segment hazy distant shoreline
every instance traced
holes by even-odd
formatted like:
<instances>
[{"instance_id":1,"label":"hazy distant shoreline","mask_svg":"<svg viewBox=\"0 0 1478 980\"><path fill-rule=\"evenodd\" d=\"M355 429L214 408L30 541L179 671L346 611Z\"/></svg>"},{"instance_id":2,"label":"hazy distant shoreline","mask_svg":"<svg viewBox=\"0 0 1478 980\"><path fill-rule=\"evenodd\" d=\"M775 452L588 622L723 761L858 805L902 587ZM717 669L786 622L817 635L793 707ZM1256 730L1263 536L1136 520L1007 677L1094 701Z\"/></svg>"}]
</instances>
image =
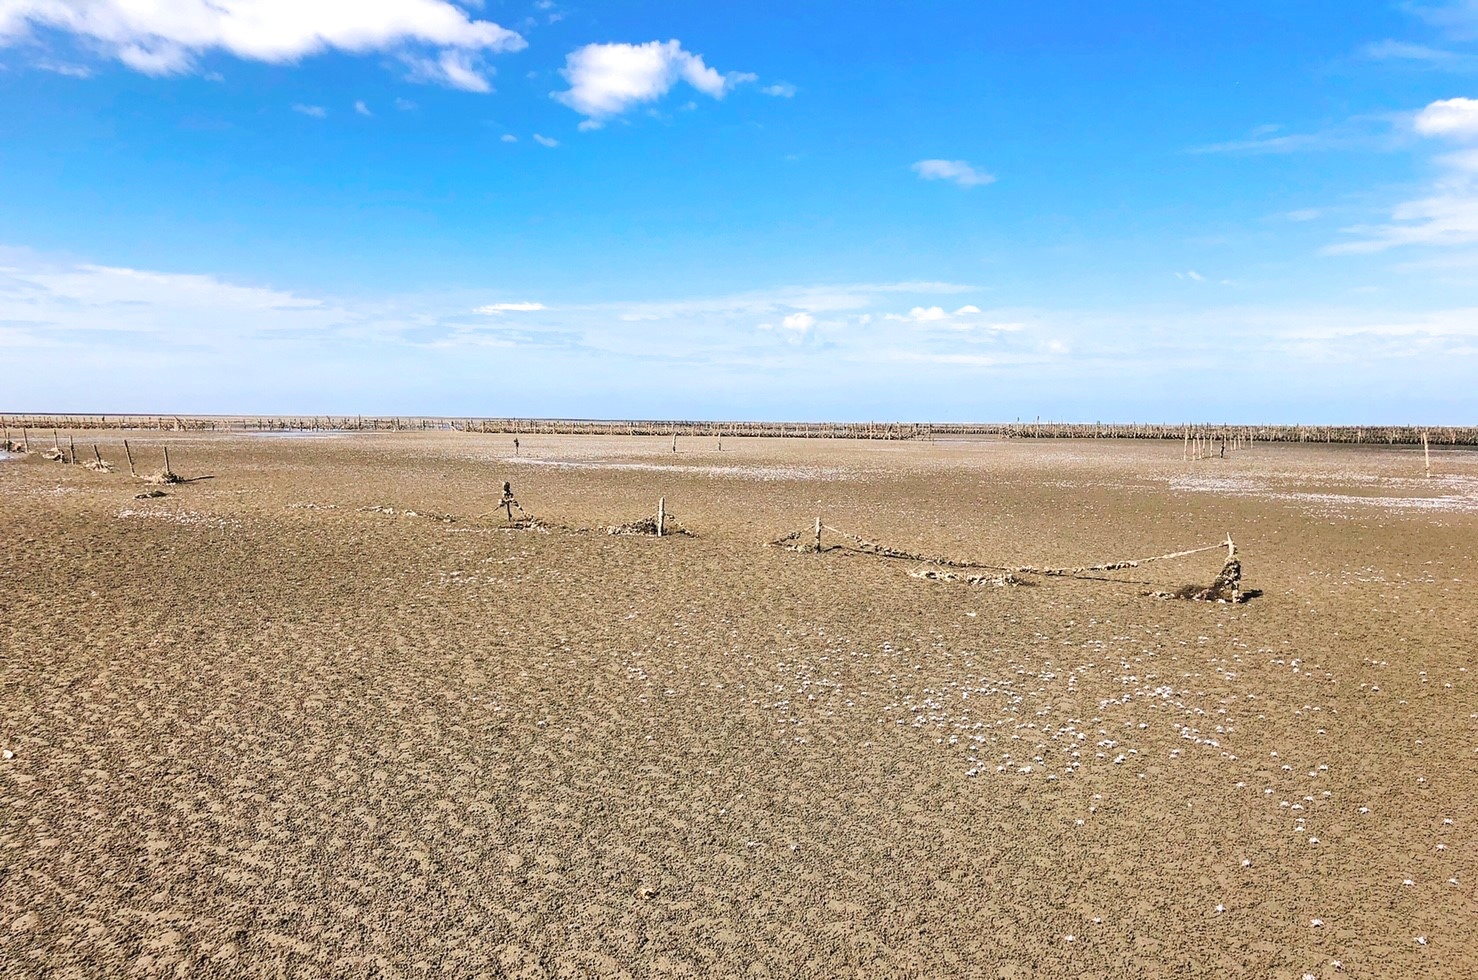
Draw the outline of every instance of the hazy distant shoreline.
<instances>
[{"instance_id":1,"label":"hazy distant shoreline","mask_svg":"<svg viewBox=\"0 0 1478 980\"><path fill-rule=\"evenodd\" d=\"M0 424L10 430L43 430L128 429L162 431L416 431L447 430L508 435L608 435L635 436L809 438L908 440L967 435L1012 438L1092 438L1226 441L1240 446L1259 442L1397 445L1478 446L1478 426L1245 424L1225 423L1026 422L764 421L653 419L641 420L514 417L349 415L257 415L12 413L0 416Z\"/></svg>"}]
</instances>

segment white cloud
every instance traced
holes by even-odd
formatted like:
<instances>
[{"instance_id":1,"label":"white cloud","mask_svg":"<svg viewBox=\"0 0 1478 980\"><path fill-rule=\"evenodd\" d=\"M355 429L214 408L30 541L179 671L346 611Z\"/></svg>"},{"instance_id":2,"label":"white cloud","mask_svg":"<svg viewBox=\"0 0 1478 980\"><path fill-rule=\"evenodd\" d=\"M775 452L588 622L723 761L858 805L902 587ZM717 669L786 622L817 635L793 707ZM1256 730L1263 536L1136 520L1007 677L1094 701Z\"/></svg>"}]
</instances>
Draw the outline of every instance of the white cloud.
<instances>
[{"instance_id":1,"label":"white cloud","mask_svg":"<svg viewBox=\"0 0 1478 980\"><path fill-rule=\"evenodd\" d=\"M512 134L503 134L500 138L503 143L514 143L518 142L518 137Z\"/></svg>"},{"instance_id":2,"label":"white cloud","mask_svg":"<svg viewBox=\"0 0 1478 980\"><path fill-rule=\"evenodd\" d=\"M1470 148L1438 156L1436 160L1440 165L1459 172L1478 172L1478 148Z\"/></svg>"},{"instance_id":3,"label":"white cloud","mask_svg":"<svg viewBox=\"0 0 1478 980\"><path fill-rule=\"evenodd\" d=\"M1422 135L1464 139L1478 137L1478 99L1460 97L1432 102L1417 114L1413 123L1414 129Z\"/></svg>"},{"instance_id":4,"label":"white cloud","mask_svg":"<svg viewBox=\"0 0 1478 980\"><path fill-rule=\"evenodd\" d=\"M37 340L64 344L70 334L146 335L170 338L186 343L207 341L213 336L234 332L242 336L285 329L318 330L344 320L344 311L323 301L273 289L239 285L212 276L161 272L88 264L51 264L24 253L0 254L0 322L24 324Z\"/></svg>"},{"instance_id":5,"label":"white cloud","mask_svg":"<svg viewBox=\"0 0 1478 980\"><path fill-rule=\"evenodd\" d=\"M793 98L797 91L797 87L789 83L781 82L763 87L760 91L764 94L776 97L785 98Z\"/></svg>"},{"instance_id":6,"label":"white cloud","mask_svg":"<svg viewBox=\"0 0 1478 980\"><path fill-rule=\"evenodd\" d=\"M493 91L487 76L492 74L492 69L486 66L477 52L447 49L434 58L402 54L402 59L408 69L407 80L441 85L466 91L484 94Z\"/></svg>"},{"instance_id":7,"label":"white cloud","mask_svg":"<svg viewBox=\"0 0 1478 980\"><path fill-rule=\"evenodd\" d=\"M1478 65L1478 57L1461 52L1394 40L1385 40L1367 45L1360 50L1364 57L1375 61L1404 62L1434 70L1468 72Z\"/></svg>"},{"instance_id":8,"label":"white cloud","mask_svg":"<svg viewBox=\"0 0 1478 980\"><path fill-rule=\"evenodd\" d=\"M755 80L757 76L747 73L732 73L725 75L706 65L702 57L684 50L678 40L664 42L589 44L568 54L561 73L571 88L551 94L555 99L597 122L620 114L637 105L658 100L680 80L714 99L720 99L737 84Z\"/></svg>"},{"instance_id":9,"label":"white cloud","mask_svg":"<svg viewBox=\"0 0 1478 980\"><path fill-rule=\"evenodd\" d=\"M96 405L96 411L157 411L157 391L168 385L173 411L268 412L306 404L311 412L484 413L487 378L494 373L529 414L652 417L789 414L822 418L844 413L923 417L1012 417L1022 403L1076 405L1085 417L1183 417L1204 401L1208 385L1241 389L1265 417L1286 416L1357 422L1368 416L1409 417L1428 405L1461 419L1478 405L1470 385L1478 360L1478 310L1471 308L1276 307L996 308L908 327L869 314L890 304L925 309L949 284L836 284L647 302L598 302L525 315L479 316L470 311L484 299L466 293L326 299L216 277L77 264L0 246L0 355L10 369L6 394L21 409L59 403ZM781 326L784 317L805 314L816 321L803 332ZM1245 355L1228 362L1222 348L1234 333ZM1157 392L1148 403L1124 390ZM941 389L959 395L941 403Z\"/></svg>"},{"instance_id":10,"label":"white cloud","mask_svg":"<svg viewBox=\"0 0 1478 980\"><path fill-rule=\"evenodd\" d=\"M1426 21L1442 29L1449 37L1459 40L1471 40L1478 37L1478 0L1450 0L1450 2L1433 5L1410 5L1408 9Z\"/></svg>"},{"instance_id":11,"label":"white cloud","mask_svg":"<svg viewBox=\"0 0 1478 980\"><path fill-rule=\"evenodd\" d=\"M49 61L40 61L33 64L36 68L56 74L79 79L86 79L92 77L93 71L86 67L72 64Z\"/></svg>"},{"instance_id":12,"label":"white cloud","mask_svg":"<svg viewBox=\"0 0 1478 980\"><path fill-rule=\"evenodd\" d=\"M295 104L291 107L293 111L303 115L321 119L326 117L327 111L324 107L315 105Z\"/></svg>"},{"instance_id":13,"label":"white cloud","mask_svg":"<svg viewBox=\"0 0 1478 980\"><path fill-rule=\"evenodd\" d=\"M997 178L991 174L978 170L967 162L958 160L929 159L919 161L913 164L911 169L924 180L950 180L963 187L980 186L995 182Z\"/></svg>"},{"instance_id":14,"label":"white cloud","mask_svg":"<svg viewBox=\"0 0 1478 980\"><path fill-rule=\"evenodd\" d=\"M1391 212L1390 221L1382 224L1352 226L1341 230L1356 238L1325 248L1328 254L1369 254L1403 246L1449 247L1470 245L1478 241L1478 147L1440 155L1434 161L1448 171L1439 178L1428 196L1398 204ZM1478 100L1459 97L1431 102L1413 117L1413 130L1425 136L1462 140L1478 138Z\"/></svg>"},{"instance_id":15,"label":"white cloud","mask_svg":"<svg viewBox=\"0 0 1478 980\"><path fill-rule=\"evenodd\" d=\"M560 144L558 140L554 138L544 136L536 132L533 136L534 141L543 146L551 148L558 147Z\"/></svg>"},{"instance_id":16,"label":"white cloud","mask_svg":"<svg viewBox=\"0 0 1478 980\"><path fill-rule=\"evenodd\" d=\"M806 312L798 312L784 317L781 322L785 329L804 333L816 324L816 320L814 316Z\"/></svg>"},{"instance_id":17,"label":"white cloud","mask_svg":"<svg viewBox=\"0 0 1478 980\"><path fill-rule=\"evenodd\" d=\"M489 315L496 315L508 312L524 312L541 311L548 308L543 304L538 302L504 302L481 306L474 309L474 313Z\"/></svg>"},{"instance_id":18,"label":"white cloud","mask_svg":"<svg viewBox=\"0 0 1478 980\"><path fill-rule=\"evenodd\" d=\"M426 63L425 79L477 91L488 88L475 59L478 53L518 50L526 45L523 37L488 20L472 20L462 8L447 0L377 0L368 3L337 0L45 0L0 0L0 44L26 38L38 29L67 32L140 72L162 75L191 71L201 55L218 50L244 59L274 63L290 63L331 49L356 54L378 51L403 53L412 48L432 49L436 58L407 54L413 64Z\"/></svg>"},{"instance_id":19,"label":"white cloud","mask_svg":"<svg viewBox=\"0 0 1478 980\"><path fill-rule=\"evenodd\" d=\"M373 115L364 101L359 100L354 103L354 111L362 116L369 117Z\"/></svg>"},{"instance_id":20,"label":"white cloud","mask_svg":"<svg viewBox=\"0 0 1478 980\"><path fill-rule=\"evenodd\" d=\"M969 331L984 326L990 329L999 329L1003 325L995 324L981 324L976 318L983 314L981 308L972 304L967 304L950 313L938 305L913 307L905 314L884 314L884 320L941 326L954 331Z\"/></svg>"},{"instance_id":21,"label":"white cloud","mask_svg":"<svg viewBox=\"0 0 1478 980\"><path fill-rule=\"evenodd\" d=\"M1318 209L1306 208L1287 212L1284 216L1287 220L1295 222L1305 222L1314 220L1320 217L1321 213Z\"/></svg>"},{"instance_id":22,"label":"white cloud","mask_svg":"<svg viewBox=\"0 0 1478 980\"><path fill-rule=\"evenodd\" d=\"M1399 204L1392 210L1390 223L1375 225L1359 225L1343 229L1346 233L1357 236L1357 240L1337 244L1325 249L1329 254L1355 254L1374 253L1401 246L1457 246L1478 242L1478 187L1472 177L1452 179L1440 188L1438 193L1428 197Z\"/></svg>"},{"instance_id":23,"label":"white cloud","mask_svg":"<svg viewBox=\"0 0 1478 980\"><path fill-rule=\"evenodd\" d=\"M418 108L417 104L413 101L398 97L394 101L395 108L400 111L411 111Z\"/></svg>"},{"instance_id":24,"label":"white cloud","mask_svg":"<svg viewBox=\"0 0 1478 980\"><path fill-rule=\"evenodd\" d=\"M1185 279L1198 282L1204 281L1204 277L1194 270L1190 270L1184 273L1176 272L1176 278Z\"/></svg>"}]
</instances>

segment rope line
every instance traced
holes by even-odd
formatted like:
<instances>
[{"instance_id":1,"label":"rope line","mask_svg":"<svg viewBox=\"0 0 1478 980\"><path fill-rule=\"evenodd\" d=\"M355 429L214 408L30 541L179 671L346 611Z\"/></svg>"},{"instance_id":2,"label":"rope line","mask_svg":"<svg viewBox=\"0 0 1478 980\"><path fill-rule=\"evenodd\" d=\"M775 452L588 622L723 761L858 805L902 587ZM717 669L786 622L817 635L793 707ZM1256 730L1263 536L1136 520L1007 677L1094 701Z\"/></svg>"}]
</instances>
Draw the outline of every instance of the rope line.
<instances>
[{"instance_id":1,"label":"rope line","mask_svg":"<svg viewBox=\"0 0 1478 980\"><path fill-rule=\"evenodd\" d=\"M1005 565L981 561L915 553L885 545L844 530L823 524L820 528L854 543L857 552L883 558L913 561L949 568L971 570L978 569L1001 573L997 576L1034 575L1049 577L1080 577L1093 572L1103 572L1135 568L1151 563L1186 557L1227 547L1226 542L1146 557L1111 561L1095 564L1064 567L1045 567L1030 565ZM791 546L792 550L814 550L814 545L793 545L809 534L815 534L815 528L803 528L772 541L771 546L780 547ZM932 575L922 574L917 576L947 580L961 578L948 572Z\"/></svg>"}]
</instances>

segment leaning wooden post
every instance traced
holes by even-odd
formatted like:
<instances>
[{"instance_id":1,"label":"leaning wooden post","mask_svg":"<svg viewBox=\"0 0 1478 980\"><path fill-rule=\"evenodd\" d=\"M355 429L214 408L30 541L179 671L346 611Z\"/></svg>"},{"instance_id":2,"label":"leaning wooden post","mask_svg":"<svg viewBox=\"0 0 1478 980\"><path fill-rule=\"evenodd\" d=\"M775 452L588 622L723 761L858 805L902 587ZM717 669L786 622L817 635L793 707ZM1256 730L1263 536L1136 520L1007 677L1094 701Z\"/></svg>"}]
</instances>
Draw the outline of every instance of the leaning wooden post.
<instances>
[{"instance_id":1,"label":"leaning wooden post","mask_svg":"<svg viewBox=\"0 0 1478 980\"><path fill-rule=\"evenodd\" d=\"M28 455L31 451L29 441L28 427L23 427L23 440L24 450Z\"/></svg>"},{"instance_id":2,"label":"leaning wooden post","mask_svg":"<svg viewBox=\"0 0 1478 980\"><path fill-rule=\"evenodd\" d=\"M814 535L814 550L819 554L822 550L822 521L819 515L815 520Z\"/></svg>"},{"instance_id":3,"label":"leaning wooden post","mask_svg":"<svg viewBox=\"0 0 1478 980\"><path fill-rule=\"evenodd\" d=\"M69 455L68 462L74 465L78 464L77 454L75 448L75 440L73 435L69 432Z\"/></svg>"},{"instance_id":4,"label":"leaning wooden post","mask_svg":"<svg viewBox=\"0 0 1478 980\"><path fill-rule=\"evenodd\" d=\"M677 453L677 432L675 428L673 432L672 447L672 452Z\"/></svg>"},{"instance_id":5,"label":"leaning wooden post","mask_svg":"<svg viewBox=\"0 0 1478 980\"><path fill-rule=\"evenodd\" d=\"M172 472L170 464L167 446L163 447L164 463L164 473L167 477Z\"/></svg>"},{"instance_id":6,"label":"leaning wooden post","mask_svg":"<svg viewBox=\"0 0 1478 980\"><path fill-rule=\"evenodd\" d=\"M125 438L124 443L125 451L128 461L131 477L137 477L134 462L128 442Z\"/></svg>"},{"instance_id":7,"label":"leaning wooden post","mask_svg":"<svg viewBox=\"0 0 1478 980\"><path fill-rule=\"evenodd\" d=\"M665 522L665 496L660 496L658 506L657 512L656 533L658 537L664 536Z\"/></svg>"},{"instance_id":8,"label":"leaning wooden post","mask_svg":"<svg viewBox=\"0 0 1478 980\"><path fill-rule=\"evenodd\" d=\"M93 443L92 447L94 451L95 460L100 470L103 466L103 461L99 451L97 445Z\"/></svg>"},{"instance_id":9,"label":"leaning wooden post","mask_svg":"<svg viewBox=\"0 0 1478 980\"><path fill-rule=\"evenodd\" d=\"M1424 429L1422 433L1422 442L1424 450L1425 462L1425 474L1427 478L1431 478L1430 452L1429 445L1428 432Z\"/></svg>"}]
</instances>

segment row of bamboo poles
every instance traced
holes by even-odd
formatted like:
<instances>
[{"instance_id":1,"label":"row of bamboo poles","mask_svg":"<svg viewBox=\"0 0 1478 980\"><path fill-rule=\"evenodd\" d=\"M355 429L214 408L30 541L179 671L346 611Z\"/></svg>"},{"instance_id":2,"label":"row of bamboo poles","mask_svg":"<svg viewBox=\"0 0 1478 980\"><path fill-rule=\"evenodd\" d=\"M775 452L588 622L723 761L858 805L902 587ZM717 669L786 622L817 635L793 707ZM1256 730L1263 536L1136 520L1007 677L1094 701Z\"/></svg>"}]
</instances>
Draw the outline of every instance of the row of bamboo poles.
<instances>
[{"instance_id":1,"label":"row of bamboo poles","mask_svg":"<svg viewBox=\"0 0 1478 980\"><path fill-rule=\"evenodd\" d=\"M311 431L420 431L443 430L520 435L727 436L742 437L908 440L977 435L1011 438L1054 439L1150 439L1241 448L1256 443L1308 443L1397 445L1478 445L1478 426L1343 426L1021 422L1005 423L795 422L733 422L666 420L615 420L359 416L264 416L256 417L149 415L0 415L0 424L9 429L74 430L95 429L236 432Z\"/></svg>"}]
</instances>

